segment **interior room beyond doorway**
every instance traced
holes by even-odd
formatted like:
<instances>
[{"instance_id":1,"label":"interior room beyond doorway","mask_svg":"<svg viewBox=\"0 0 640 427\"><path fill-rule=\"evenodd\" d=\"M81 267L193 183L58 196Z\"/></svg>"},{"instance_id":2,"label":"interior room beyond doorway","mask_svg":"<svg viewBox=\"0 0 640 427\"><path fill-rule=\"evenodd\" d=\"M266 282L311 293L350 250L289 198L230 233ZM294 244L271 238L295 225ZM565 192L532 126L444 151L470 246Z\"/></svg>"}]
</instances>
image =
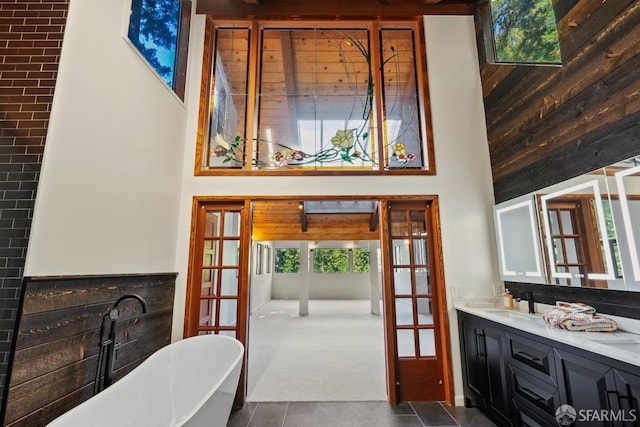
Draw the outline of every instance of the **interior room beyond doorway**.
<instances>
[{"instance_id":1,"label":"interior room beyond doorway","mask_svg":"<svg viewBox=\"0 0 640 427\"><path fill-rule=\"evenodd\" d=\"M247 400L256 402L279 401L330 401L387 400L384 335L381 294L382 290L379 246L379 230L370 231L375 202L328 202L307 205L270 201L253 203L253 217L250 292L249 345L247 373ZM349 237L353 240L265 240L278 234L277 224L286 224L290 232L285 235L298 237L304 227L309 236Z\"/></svg>"}]
</instances>

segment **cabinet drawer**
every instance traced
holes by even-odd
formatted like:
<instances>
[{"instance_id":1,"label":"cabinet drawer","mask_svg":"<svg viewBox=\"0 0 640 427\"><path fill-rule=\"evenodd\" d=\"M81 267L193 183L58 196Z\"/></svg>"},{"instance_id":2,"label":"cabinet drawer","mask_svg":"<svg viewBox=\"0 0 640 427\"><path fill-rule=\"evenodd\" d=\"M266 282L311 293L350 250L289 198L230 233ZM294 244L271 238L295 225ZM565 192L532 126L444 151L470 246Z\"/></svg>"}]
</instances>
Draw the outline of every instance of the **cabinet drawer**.
<instances>
[{"instance_id":1,"label":"cabinet drawer","mask_svg":"<svg viewBox=\"0 0 640 427\"><path fill-rule=\"evenodd\" d=\"M518 399L540 409L545 413L554 416L556 408L560 406L560 400L558 388L540 379L526 371L518 368L512 364L508 364L511 375L511 392L514 400Z\"/></svg>"},{"instance_id":2,"label":"cabinet drawer","mask_svg":"<svg viewBox=\"0 0 640 427\"><path fill-rule=\"evenodd\" d=\"M514 404L516 423L514 424L523 427L542 427L557 426L558 424L554 416L542 412L516 396L514 399Z\"/></svg>"},{"instance_id":3,"label":"cabinet drawer","mask_svg":"<svg viewBox=\"0 0 640 427\"><path fill-rule=\"evenodd\" d=\"M508 345L508 356L511 360L515 360L538 371L543 374L552 382L552 378L555 374L553 366L554 361L553 354L553 350L551 347L533 340L509 333L507 333Z\"/></svg>"}]
</instances>

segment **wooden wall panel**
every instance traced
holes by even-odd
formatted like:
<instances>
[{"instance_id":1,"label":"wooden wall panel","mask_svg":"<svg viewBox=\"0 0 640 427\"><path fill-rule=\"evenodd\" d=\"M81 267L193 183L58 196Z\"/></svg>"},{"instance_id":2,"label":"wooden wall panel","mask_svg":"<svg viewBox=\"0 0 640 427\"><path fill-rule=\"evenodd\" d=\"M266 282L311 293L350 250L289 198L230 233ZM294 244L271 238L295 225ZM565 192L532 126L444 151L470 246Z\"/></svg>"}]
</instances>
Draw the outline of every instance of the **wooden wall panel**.
<instances>
[{"instance_id":1,"label":"wooden wall panel","mask_svg":"<svg viewBox=\"0 0 640 427\"><path fill-rule=\"evenodd\" d=\"M497 203L546 187L640 153L640 2L631 0L607 1L552 0L558 24L563 67L540 67L516 65L494 65L486 63L479 10L483 5L479 3L475 17L485 109L495 197ZM581 301L593 305L601 313L638 318L639 299L636 293L620 291L518 283L507 283L507 287L517 296L526 291L532 291L536 301L551 304L558 300Z\"/></svg>"},{"instance_id":2,"label":"wooden wall panel","mask_svg":"<svg viewBox=\"0 0 640 427\"><path fill-rule=\"evenodd\" d=\"M482 29L480 25L479 8L476 12L477 37L489 144L496 202L501 202L640 153L640 82L637 71L640 67L640 2L629 0L610 2L581 2L573 0L556 0L554 5L559 31L562 60L562 67L488 64L485 60Z\"/></svg>"},{"instance_id":3,"label":"wooden wall panel","mask_svg":"<svg viewBox=\"0 0 640 427\"><path fill-rule=\"evenodd\" d=\"M94 388L100 339L100 329L103 318L119 297L125 294L138 294L148 302L148 311L145 315L137 301L127 300L120 304L120 318L117 322L117 341L122 344L118 350L114 374L114 381L125 375L158 349L170 343L175 282L175 274L104 276L25 278L24 299L17 334L6 409L5 426L41 426L92 396Z\"/></svg>"}]
</instances>

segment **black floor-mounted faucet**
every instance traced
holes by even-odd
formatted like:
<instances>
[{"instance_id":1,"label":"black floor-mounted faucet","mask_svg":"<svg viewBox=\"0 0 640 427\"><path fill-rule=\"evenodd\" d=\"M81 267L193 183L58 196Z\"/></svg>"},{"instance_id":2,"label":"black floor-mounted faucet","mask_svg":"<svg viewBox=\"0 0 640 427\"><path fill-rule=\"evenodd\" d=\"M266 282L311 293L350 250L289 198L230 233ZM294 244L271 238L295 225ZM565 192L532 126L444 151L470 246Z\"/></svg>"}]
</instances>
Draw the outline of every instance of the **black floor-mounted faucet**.
<instances>
[{"instance_id":1,"label":"black floor-mounted faucet","mask_svg":"<svg viewBox=\"0 0 640 427\"><path fill-rule=\"evenodd\" d=\"M119 344L116 343L116 323L120 315L119 305L124 301L130 299L135 299L140 303L143 313L147 313L148 309L148 305L145 299L136 294L126 294L119 298L103 319L102 327L100 337L100 352L97 371L95 391L96 393L108 387L112 384L112 377L115 358L115 352ZM110 320L110 329L107 339L104 338L104 333L105 320ZM106 363L103 370L102 366L106 357Z\"/></svg>"}]
</instances>

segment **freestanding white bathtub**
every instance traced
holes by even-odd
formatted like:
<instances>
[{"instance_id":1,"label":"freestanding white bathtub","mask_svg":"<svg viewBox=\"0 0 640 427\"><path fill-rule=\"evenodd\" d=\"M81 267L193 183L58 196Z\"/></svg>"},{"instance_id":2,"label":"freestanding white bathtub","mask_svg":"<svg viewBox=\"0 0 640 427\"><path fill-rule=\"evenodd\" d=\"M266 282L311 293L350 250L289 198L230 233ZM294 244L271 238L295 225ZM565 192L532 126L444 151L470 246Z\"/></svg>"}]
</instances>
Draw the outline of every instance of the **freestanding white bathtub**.
<instances>
[{"instance_id":1,"label":"freestanding white bathtub","mask_svg":"<svg viewBox=\"0 0 640 427\"><path fill-rule=\"evenodd\" d=\"M198 426L226 427L239 381L244 351L243 345L234 338L218 335L202 335L175 342L157 351L128 374L108 388L54 420L47 426L54 427L114 427Z\"/></svg>"}]
</instances>

